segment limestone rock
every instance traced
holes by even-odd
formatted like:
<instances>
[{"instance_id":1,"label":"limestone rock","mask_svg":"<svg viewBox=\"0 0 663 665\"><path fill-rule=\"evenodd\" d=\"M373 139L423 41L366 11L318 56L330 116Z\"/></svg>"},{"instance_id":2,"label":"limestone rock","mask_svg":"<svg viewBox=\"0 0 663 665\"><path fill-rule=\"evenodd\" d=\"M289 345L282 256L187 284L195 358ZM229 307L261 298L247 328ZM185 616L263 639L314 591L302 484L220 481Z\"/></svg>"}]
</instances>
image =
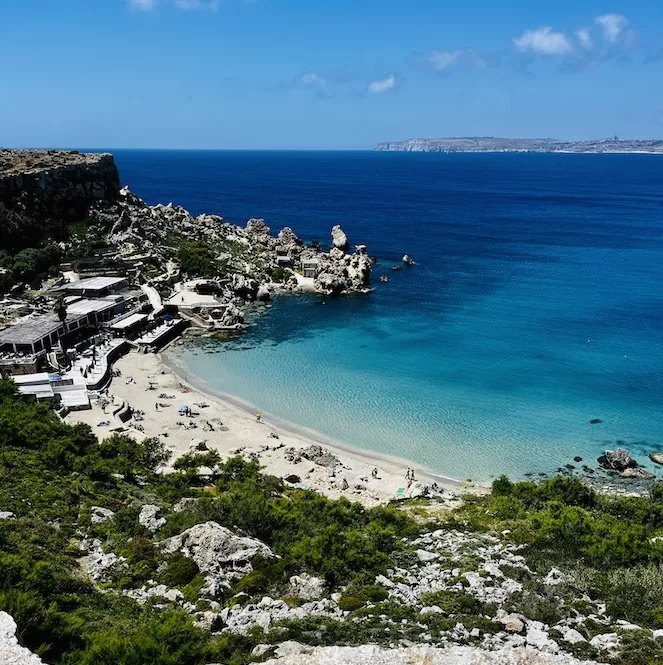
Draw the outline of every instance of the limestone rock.
<instances>
[{"instance_id":1,"label":"limestone rock","mask_svg":"<svg viewBox=\"0 0 663 665\"><path fill-rule=\"evenodd\" d=\"M268 284L260 284L257 290L256 295L256 299L260 301L268 301L271 297L271 293Z\"/></svg>"},{"instance_id":2,"label":"limestone rock","mask_svg":"<svg viewBox=\"0 0 663 665\"><path fill-rule=\"evenodd\" d=\"M12 519L15 518L15 514L13 512L9 511L0 511L0 520Z\"/></svg>"},{"instance_id":3,"label":"limestone rock","mask_svg":"<svg viewBox=\"0 0 663 665\"><path fill-rule=\"evenodd\" d=\"M645 470L641 468L634 468L630 467L619 473L622 478L650 479L654 477L654 474Z\"/></svg>"},{"instance_id":4,"label":"limestone rock","mask_svg":"<svg viewBox=\"0 0 663 665\"><path fill-rule=\"evenodd\" d=\"M508 632L515 633L522 633L525 628L525 623L524 618L520 615L514 614L510 614L501 618L500 622Z\"/></svg>"},{"instance_id":5,"label":"limestone rock","mask_svg":"<svg viewBox=\"0 0 663 665\"><path fill-rule=\"evenodd\" d=\"M650 460L655 463L661 465L663 465L663 452L657 452L653 453L650 453L649 456Z\"/></svg>"},{"instance_id":6,"label":"limestone rock","mask_svg":"<svg viewBox=\"0 0 663 665\"><path fill-rule=\"evenodd\" d=\"M164 525L166 524L166 519L157 517L161 511L160 507L149 504L142 505L142 507L138 517L139 524L151 532L155 532Z\"/></svg>"},{"instance_id":7,"label":"limestone rock","mask_svg":"<svg viewBox=\"0 0 663 665\"><path fill-rule=\"evenodd\" d=\"M258 553L270 559L274 556L270 548L257 539L239 536L215 522L210 521L190 528L178 535L165 540L162 545L163 552L168 555L179 551L194 561L200 570L206 577L209 592L213 595L222 587L228 587L231 579L244 576L253 570L251 561Z\"/></svg>"},{"instance_id":8,"label":"limestone rock","mask_svg":"<svg viewBox=\"0 0 663 665\"><path fill-rule=\"evenodd\" d=\"M250 301L254 301L257 297L259 285L255 279L239 274L234 274L232 277L232 289L235 295L243 300Z\"/></svg>"},{"instance_id":9,"label":"limestone rock","mask_svg":"<svg viewBox=\"0 0 663 665\"><path fill-rule=\"evenodd\" d=\"M289 594L295 596L306 599L310 599L319 598L323 596L325 592L325 582L320 578L312 576L307 573L302 573L289 578Z\"/></svg>"},{"instance_id":10,"label":"limestone rock","mask_svg":"<svg viewBox=\"0 0 663 665\"><path fill-rule=\"evenodd\" d=\"M287 641L276 648L277 658L265 661L265 665L368 665L412 665L416 663L424 663L428 665L599 665L594 661L580 661L569 655L542 653L530 648L504 648L493 651L487 651L476 647L460 646L437 647L427 646L415 646L384 649L375 645L367 645L356 647L311 647Z\"/></svg>"},{"instance_id":11,"label":"limestone rock","mask_svg":"<svg viewBox=\"0 0 663 665\"><path fill-rule=\"evenodd\" d=\"M295 259L300 254L303 243L297 236L290 227L284 227L278 234L276 244L276 254L289 256L290 258Z\"/></svg>"},{"instance_id":12,"label":"limestone rock","mask_svg":"<svg viewBox=\"0 0 663 665\"><path fill-rule=\"evenodd\" d=\"M263 219L257 219L253 218L248 220L246 227L246 232L257 240L262 241L269 244L271 240L271 231Z\"/></svg>"},{"instance_id":13,"label":"limestone rock","mask_svg":"<svg viewBox=\"0 0 663 665\"><path fill-rule=\"evenodd\" d=\"M91 524L101 524L109 519L113 518L115 513L112 510L97 506L91 506Z\"/></svg>"},{"instance_id":14,"label":"limestone rock","mask_svg":"<svg viewBox=\"0 0 663 665\"><path fill-rule=\"evenodd\" d=\"M312 445L301 451L301 456L321 466L333 468L340 463L339 459L318 445Z\"/></svg>"},{"instance_id":15,"label":"limestone rock","mask_svg":"<svg viewBox=\"0 0 663 665\"><path fill-rule=\"evenodd\" d=\"M91 541L84 539L77 544L83 550L88 552L86 555L78 559L78 563L85 574L89 577L92 582L100 582L104 580L109 572L113 570L123 570L128 568L125 557L119 557L112 552L104 552L101 541L97 539Z\"/></svg>"},{"instance_id":16,"label":"limestone rock","mask_svg":"<svg viewBox=\"0 0 663 665\"><path fill-rule=\"evenodd\" d=\"M3 665L43 665L43 661L37 656L24 647L19 645L17 637L17 625L12 616L3 611L0 611L0 662Z\"/></svg>"},{"instance_id":17,"label":"limestone rock","mask_svg":"<svg viewBox=\"0 0 663 665\"><path fill-rule=\"evenodd\" d=\"M340 226L341 225L336 225L331 228L332 243L335 248L345 251L349 246L349 244L347 236Z\"/></svg>"},{"instance_id":18,"label":"limestone rock","mask_svg":"<svg viewBox=\"0 0 663 665\"><path fill-rule=\"evenodd\" d=\"M174 505L173 504L172 511L176 513L183 512L193 507L200 499L193 497L185 497L181 499Z\"/></svg>"}]
</instances>

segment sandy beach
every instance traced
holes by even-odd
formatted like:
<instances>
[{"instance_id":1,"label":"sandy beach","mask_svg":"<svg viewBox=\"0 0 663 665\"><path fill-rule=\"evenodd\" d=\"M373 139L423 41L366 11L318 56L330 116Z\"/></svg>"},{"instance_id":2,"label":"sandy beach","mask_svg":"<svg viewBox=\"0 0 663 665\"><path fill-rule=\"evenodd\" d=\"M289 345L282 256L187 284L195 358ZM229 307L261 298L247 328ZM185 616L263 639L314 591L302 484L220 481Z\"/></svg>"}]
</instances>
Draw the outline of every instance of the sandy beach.
<instances>
[{"instance_id":1,"label":"sandy beach","mask_svg":"<svg viewBox=\"0 0 663 665\"><path fill-rule=\"evenodd\" d=\"M239 454L248 459L257 458L266 473L293 480L300 487L319 492L331 498L345 497L369 506L387 502L393 499L419 496L426 485L435 483L445 497L452 499L464 492L480 492L483 488L462 486L459 481L434 475L406 461L356 449L347 448L320 435L289 424L275 421L264 415L258 421L255 411L233 399L211 394L192 384L193 378L180 376L161 354L145 354L132 351L113 365L121 374L113 378L108 388L108 399L116 405L125 401L137 414L124 424L113 417L111 405L104 406L104 399L92 398L92 410L71 412L65 419L70 423L87 423L101 439L121 430L137 438L159 437L173 454L170 463L178 457L196 449L216 450L223 460ZM320 446L339 461L334 461L327 456L307 458L311 446ZM414 480L405 479L408 469L414 469ZM182 407L188 407L193 415L181 415Z\"/></svg>"}]
</instances>

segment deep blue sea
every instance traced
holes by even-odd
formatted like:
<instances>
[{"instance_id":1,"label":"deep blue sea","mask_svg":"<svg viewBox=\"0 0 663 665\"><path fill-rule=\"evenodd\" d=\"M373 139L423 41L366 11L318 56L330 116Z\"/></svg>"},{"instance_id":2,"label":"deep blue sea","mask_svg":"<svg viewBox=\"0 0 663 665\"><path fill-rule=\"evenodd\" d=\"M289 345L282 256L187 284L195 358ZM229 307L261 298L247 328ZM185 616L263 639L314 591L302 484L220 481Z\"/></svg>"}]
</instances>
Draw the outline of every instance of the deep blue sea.
<instances>
[{"instance_id":1,"label":"deep blue sea","mask_svg":"<svg viewBox=\"0 0 663 665\"><path fill-rule=\"evenodd\" d=\"M328 241L330 226L340 223L353 243L365 243L377 260L373 294L334 299L311 296L282 297L240 340L229 343L198 341L171 349L176 361L216 390L243 398L261 411L310 428L348 444L410 459L436 472L461 479L485 481L502 472L518 478L527 473L551 472L580 454L591 465L604 448L623 444L645 465L647 452L663 449L663 157L641 155L435 154L360 152L222 152L115 151L121 180L150 203L174 201L196 214L210 211L242 225L249 217L263 217L275 232L287 224L304 240ZM407 252L418 264L395 272L390 267ZM388 274L389 283L379 283L379 274Z\"/></svg>"}]
</instances>

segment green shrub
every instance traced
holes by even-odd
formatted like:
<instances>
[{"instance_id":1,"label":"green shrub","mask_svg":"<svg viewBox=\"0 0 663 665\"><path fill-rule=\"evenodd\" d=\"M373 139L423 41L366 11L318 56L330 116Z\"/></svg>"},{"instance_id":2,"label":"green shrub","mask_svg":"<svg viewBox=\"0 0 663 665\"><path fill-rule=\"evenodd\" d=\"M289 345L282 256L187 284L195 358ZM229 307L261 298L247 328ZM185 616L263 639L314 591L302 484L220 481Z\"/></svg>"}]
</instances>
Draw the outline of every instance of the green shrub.
<instances>
[{"instance_id":1,"label":"green shrub","mask_svg":"<svg viewBox=\"0 0 663 665\"><path fill-rule=\"evenodd\" d=\"M360 598L354 596L350 596L344 595L339 600L338 605L341 610L346 611L352 612L364 606L366 601Z\"/></svg>"},{"instance_id":2,"label":"green shrub","mask_svg":"<svg viewBox=\"0 0 663 665\"><path fill-rule=\"evenodd\" d=\"M161 575L161 579L167 586L174 587L180 587L189 584L200 572L198 566L192 559L185 556L181 552L177 552L169 558L165 568Z\"/></svg>"}]
</instances>

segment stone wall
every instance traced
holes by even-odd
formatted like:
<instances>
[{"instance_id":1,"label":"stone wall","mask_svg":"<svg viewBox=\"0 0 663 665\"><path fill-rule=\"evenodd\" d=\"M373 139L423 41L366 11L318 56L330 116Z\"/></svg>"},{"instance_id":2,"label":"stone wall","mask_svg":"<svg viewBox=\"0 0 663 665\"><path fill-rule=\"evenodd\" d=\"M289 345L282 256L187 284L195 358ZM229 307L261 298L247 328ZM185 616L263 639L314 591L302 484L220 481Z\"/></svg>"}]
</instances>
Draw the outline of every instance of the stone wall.
<instances>
[{"instance_id":1,"label":"stone wall","mask_svg":"<svg viewBox=\"0 0 663 665\"><path fill-rule=\"evenodd\" d=\"M45 223L52 219L58 222L75 221L84 218L90 205L99 201L111 201L117 198L120 187L119 175L112 155L50 150L0 150L0 202L6 207L29 216L43 218Z\"/></svg>"}]
</instances>

